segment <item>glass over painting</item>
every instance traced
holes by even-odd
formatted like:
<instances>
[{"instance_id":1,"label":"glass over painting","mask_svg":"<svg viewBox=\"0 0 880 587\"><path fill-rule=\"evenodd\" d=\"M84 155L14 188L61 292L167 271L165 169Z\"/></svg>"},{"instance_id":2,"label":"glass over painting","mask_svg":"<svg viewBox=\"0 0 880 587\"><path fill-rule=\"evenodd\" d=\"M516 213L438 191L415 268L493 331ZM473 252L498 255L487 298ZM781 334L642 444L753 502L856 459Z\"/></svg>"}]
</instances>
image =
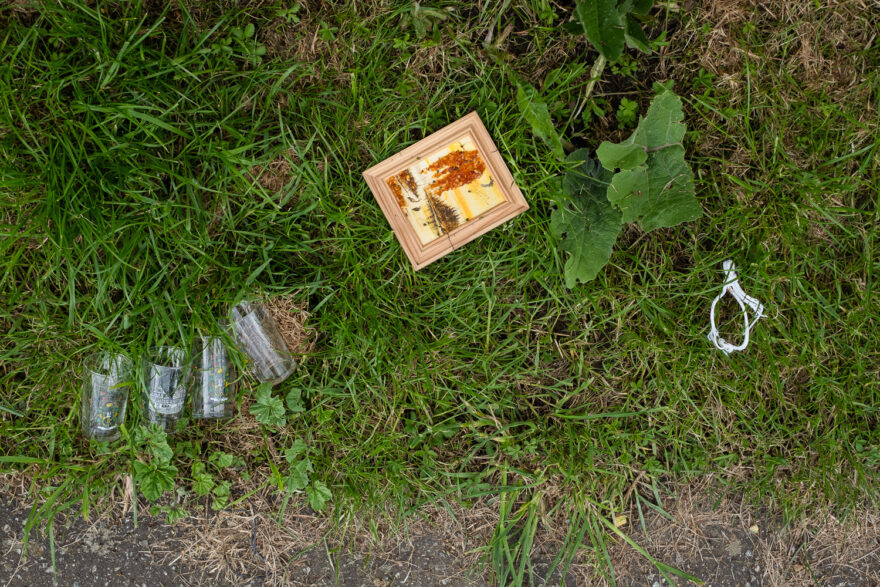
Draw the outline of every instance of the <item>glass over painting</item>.
<instances>
[{"instance_id":1,"label":"glass over painting","mask_svg":"<svg viewBox=\"0 0 880 587\"><path fill-rule=\"evenodd\" d=\"M484 214L506 200L472 137L467 134L441 148L384 180L422 246L430 243Z\"/></svg>"}]
</instances>

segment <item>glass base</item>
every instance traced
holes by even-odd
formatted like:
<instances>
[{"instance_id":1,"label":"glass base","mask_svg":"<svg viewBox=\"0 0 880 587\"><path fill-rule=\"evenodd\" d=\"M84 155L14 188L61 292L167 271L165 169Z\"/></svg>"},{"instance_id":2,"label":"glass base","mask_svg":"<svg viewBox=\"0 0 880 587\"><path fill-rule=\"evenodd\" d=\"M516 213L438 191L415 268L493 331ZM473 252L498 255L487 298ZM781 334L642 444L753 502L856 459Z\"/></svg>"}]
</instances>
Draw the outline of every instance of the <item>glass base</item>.
<instances>
[{"instance_id":1,"label":"glass base","mask_svg":"<svg viewBox=\"0 0 880 587\"><path fill-rule=\"evenodd\" d=\"M263 383L268 383L272 385L275 385L282 382L290 376L294 372L296 368L296 364L290 364L287 369L278 375L274 377L270 378L257 374L257 378Z\"/></svg>"},{"instance_id":2,"label":"glass base","mask_svg":"<svg viewBox=\"0 0 880 587\"><path fill-rule=\"evenodd\" d=\"M89 439L101 442L111 442L120 438L121 434L117 427L110 430L100 430L90 429L83 430L83 435Z\"/></svg>"},{"instance_id":3,"label":"glass base","mask_svg":"<svg viewBox=\"0 0 880 587\"><path fill-rule=\"evenodd\" d=\"M167 435L171 435L177 431L178 423L183 414L179 412L175 414L165 414L156 412L153 410L148 408L146 416L147 425L157 424Z\"/></svg>"},{"instance_id":4,"label":"glass base","mask_svg":"<svg viewBox=\"0 0 880 587\"><path fill-rule=\"evenodd\" d=\"M208 412L192 412L192 418L198 420L207 420L212 419L216 420L229 419L234 415L234 410L230 408L225 410L219 410Z\"/></svg>"}]
</instances>

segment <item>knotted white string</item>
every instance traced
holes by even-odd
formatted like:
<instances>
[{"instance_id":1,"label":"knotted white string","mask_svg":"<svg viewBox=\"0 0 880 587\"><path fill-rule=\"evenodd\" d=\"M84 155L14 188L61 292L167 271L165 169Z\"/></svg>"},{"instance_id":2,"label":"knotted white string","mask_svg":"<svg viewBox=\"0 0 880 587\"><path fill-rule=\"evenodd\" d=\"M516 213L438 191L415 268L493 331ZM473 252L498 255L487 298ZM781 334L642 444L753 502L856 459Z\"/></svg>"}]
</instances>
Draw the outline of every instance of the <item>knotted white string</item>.
<instances>
[{"instance_id":1,"label":"knotted white string","mask_svg":"<svg viewBox=\"0 0 880 587\"><path fill-rule=\"evenodd\" d=\"M751 329L763 315L764 307L758 300L746 294L738 282L734 264L731 260L725 260L722 267L725 272L725 284L721 292L711 303L710 318L711 330L707 338L720 350L729 355L732 351L743 351L749 343L749 334ZM729 291L743 310L744 325L743 342L739 345L733 345L722 338L719 333L715 321L715 309L720 299ZM753 321L749 322L747 306L751 309L754 314Z\"/></svg>"}]
</instances>

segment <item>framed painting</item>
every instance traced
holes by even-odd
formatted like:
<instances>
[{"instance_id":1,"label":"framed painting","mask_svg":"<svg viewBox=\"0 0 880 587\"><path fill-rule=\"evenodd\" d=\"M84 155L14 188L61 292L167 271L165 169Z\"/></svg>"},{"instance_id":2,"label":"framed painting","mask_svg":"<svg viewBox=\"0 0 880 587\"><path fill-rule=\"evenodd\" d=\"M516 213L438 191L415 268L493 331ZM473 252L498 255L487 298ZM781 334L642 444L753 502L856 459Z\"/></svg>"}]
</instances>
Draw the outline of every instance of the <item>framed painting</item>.
<instances>
[{"instance_id":1,"label":"framed painting","mask_svg":"<svg viewBox=\"0 0 880 587\"><path fill-rule=\"evenodd\" d=\"M416 270L424 267L528 209L528 205L477 113L473 112L363 172L364 177L402 247Z\"/></svg>"}]
</instances>

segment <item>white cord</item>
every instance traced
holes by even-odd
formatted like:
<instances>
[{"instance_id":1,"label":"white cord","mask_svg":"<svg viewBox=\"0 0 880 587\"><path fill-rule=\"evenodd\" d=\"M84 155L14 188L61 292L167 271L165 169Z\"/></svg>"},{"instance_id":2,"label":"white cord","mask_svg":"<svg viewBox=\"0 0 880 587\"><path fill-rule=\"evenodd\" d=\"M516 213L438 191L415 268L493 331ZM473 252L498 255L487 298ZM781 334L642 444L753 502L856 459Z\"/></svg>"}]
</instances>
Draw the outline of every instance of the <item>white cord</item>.
<instances>
[{"instance_id":1,"label":"white cord","mask_svg":"<svg viewBox=\"0 0 880 587\"><path fill-rule=\"evenodd\" d=\"M751 329L763 315L764 307L757 299L747 295L739 284L734 265L731 260L725 260L722 267L725 272L725 284L721 292L713 301L711 305L710 316L711 329L708 338L718 349L729 355L732 351L743 351L749 343L749 334ZM717 303L727 292L731 293L742 309L744 320L743 342L739 345L735 346L723 339L719 333L715 321L715 311ZM749 322L747 306L753 311L754 317L751 323Z\"/></svg>"}]
</instances>

